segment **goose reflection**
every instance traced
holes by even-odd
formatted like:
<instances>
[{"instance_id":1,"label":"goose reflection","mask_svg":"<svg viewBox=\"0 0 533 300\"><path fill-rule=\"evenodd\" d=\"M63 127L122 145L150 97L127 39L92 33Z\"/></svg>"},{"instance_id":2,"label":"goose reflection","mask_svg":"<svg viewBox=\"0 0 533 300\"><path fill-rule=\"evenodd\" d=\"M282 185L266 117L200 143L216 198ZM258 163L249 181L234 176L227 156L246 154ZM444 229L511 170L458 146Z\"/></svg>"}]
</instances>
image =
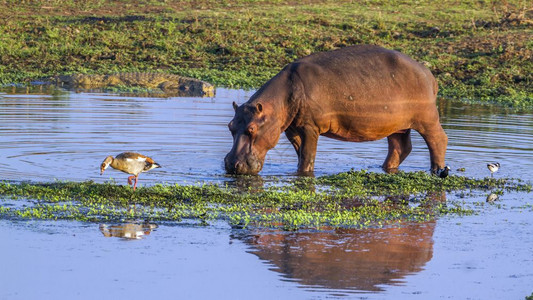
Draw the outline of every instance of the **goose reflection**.
<instances>
[{"instance_id":1,"label":"goose reflection","mask_svg":"<svg viewBox=\"0 0 533 300\"><path fill-rule=\"evenodd\" d=\"M144 237L142 236L149 235L154 229L158 228L156 224L144 223L140 224L132 223L125 223L123 224L110 225L104 224L100 224L99 227L100 230L105 237L116 237L126 239L140 239Z\"/></svg>"}]
</instances>

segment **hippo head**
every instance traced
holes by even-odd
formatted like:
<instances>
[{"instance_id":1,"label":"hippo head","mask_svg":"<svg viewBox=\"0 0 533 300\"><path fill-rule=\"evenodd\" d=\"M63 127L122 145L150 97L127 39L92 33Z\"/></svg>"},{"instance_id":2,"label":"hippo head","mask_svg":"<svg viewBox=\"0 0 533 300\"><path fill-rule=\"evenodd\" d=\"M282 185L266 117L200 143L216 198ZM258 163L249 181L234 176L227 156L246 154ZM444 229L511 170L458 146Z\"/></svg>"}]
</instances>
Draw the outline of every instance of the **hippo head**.
<instances>
[{"instance_id":1,"label":"hippo head","mask_svg":"<svg viewBox=\"0 0 533 300\"><path fill-rule=\"evenodd\" d=\"M261 171L267 151L274 147L277 143L281 134L281 129L276 118L276 114L273 108L266 104L264 105L257 101L250 101L240 106L233 102L235 117L229 122L228 127L233 137L233 146L231 150L225 157L225 168L228 174L251 175L255 175Z\"/></svg>"}]
</instances>

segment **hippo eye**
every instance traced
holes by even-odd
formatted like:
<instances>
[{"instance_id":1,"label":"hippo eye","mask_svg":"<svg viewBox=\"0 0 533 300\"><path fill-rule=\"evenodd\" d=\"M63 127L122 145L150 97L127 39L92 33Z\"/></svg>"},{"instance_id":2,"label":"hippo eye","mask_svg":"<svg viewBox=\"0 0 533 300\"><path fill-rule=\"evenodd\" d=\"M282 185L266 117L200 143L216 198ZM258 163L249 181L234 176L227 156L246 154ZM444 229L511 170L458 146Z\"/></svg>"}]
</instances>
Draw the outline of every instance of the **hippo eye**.
<instances>
[{"instance_id":1,"label":"hippo eye","mask_svg":"<svg viewBox=\"0 0 533 300\"><path fill-rule=\"evenodd\" d=\"M253 135L254 134L256 130L255 126L249 126L247 130L247 132L251 135Z\"/></svg>"}]
</instances>

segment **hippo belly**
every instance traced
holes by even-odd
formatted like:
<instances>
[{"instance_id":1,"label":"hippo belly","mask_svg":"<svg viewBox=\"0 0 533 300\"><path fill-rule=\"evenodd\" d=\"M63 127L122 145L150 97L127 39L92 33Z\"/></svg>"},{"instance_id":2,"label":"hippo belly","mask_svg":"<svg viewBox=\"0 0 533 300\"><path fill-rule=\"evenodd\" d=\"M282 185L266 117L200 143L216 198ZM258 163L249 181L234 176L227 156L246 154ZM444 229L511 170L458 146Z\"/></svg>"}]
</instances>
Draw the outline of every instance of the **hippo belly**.
<instances>
[{"instance_id":1,"label":"hippo belly","mask_svg":"<svg viewBox=\"0 0 533 300\"><path fill-rule=\"evenodd\" d=\"M323 136L343 141L358 142L373 141L388 137L390 135L397 132L404 132L409 129L412 123L410 118L403 117L399 118L388 112L377 115L375 114L364 114L360 115L355 113L350 113L342 114L330 118L328 126L322 127L327 129L327 131L319 133Z\"/></svg>"},{"instance_id":2,"label":"hippo belly","mask_svg":"<svg viewBox=\"0 0 533 300\"><path fill-rule=\"evenodd\" d=\"M404 133L414 125L419 117L420 111L425 111L432 106L425 103L413 103L409 101L403 101L400 99L394 99L386 102L372 101L372 103L364 99L359 99L362 103L355 105L352 100L349 104L346 100L341 108L337 108L329 113L322 114L318 117L315 117L317 126L320 128L320 134L327 137L345 141L358 142L373 141L385 138L395 133Z\"/></svg>"}]
</instances>

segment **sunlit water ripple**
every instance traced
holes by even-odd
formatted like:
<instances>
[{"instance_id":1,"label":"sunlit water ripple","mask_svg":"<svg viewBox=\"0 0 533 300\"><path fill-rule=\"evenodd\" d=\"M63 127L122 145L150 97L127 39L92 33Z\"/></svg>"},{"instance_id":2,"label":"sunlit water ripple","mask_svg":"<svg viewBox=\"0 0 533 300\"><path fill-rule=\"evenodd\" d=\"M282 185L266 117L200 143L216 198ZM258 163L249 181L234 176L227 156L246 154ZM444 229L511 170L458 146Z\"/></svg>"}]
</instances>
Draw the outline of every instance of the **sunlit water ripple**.
<instances>
[{"instance_id":1,"label":"sunlit water ripple","mask_svg":"<svg viewBox=\"0 0 533 300\"><path fill-rule=\"evenodd\" d=\"M99 224L65 221L0 220L0 255L5 258L0 275L0 299L135 299L158 298L215 299L522 299L530 294L533 277L531 253L533 246L531 194L506 193L493 203L485 203L486 196L485 192L464 201L483 203L480 214L466 217L451 215L427 222L403 223L396 227L287 232L257 228L248 230L233 229L225 221L216 221L208 226L197 226L181 222L145 223L141 220L122 224ZM104 157L126 151L137 151L151 156L164 167L141 175L139 184L217 182L235 180L224 175L222 161L233 141L226 125L233 116L232 100L242 104L252 95L252 91L217 89L216 98L144 98L105 94L60 92L52 94L0 94L0 180L18 181L89 180L103 182L113 178L120 184L126 184L126 174L111 170L99 176L99 166ZM449 139L446 162L455 174L478 177L488 177L487 162L500 162L502 166L496 177L516 177L531 181L533 170L533 114L507 113L499 108L439 101L441 120ZM353 168L382 172L380 166L388 153L386 140L364 143L351 143L320 138L315 173L319 175L335 173ZM296 169L297 158L291 145L283 136L277 146L269 152L261 176L267 180L274 176L284 179L291 178ZM424 142L417 133L413 133L413 151L400 168L406 171L429 170L429 154ZM14 208L32 203L22 200L0 199L4 206ZM125 233L142 236L133 243L118 238ZM447 195L453 199L461 196Z\"/></svg>"},{"instance_id":2,"label":"sunlit water ripple","mask_svg":"<svg viewBox=\"0 0 533 300\"><path fill-rule=\"evenodd\" d=\"M232 100L242 104L252 95L253 91L218 89L215 98L151 98L129 97L110 94L66 93L47 95L3 94L0 98L0 140L2 144L0 154L3 158L3 166L0 170L0 178L13 181L88 180L102 182L114 178L120 182L125 181L124 174L111 170L100 176L98 170L99 165L105 156L117 154L124 151L137 151L152 157L164 167L141 175L141 184L210 181L218 182L230 179L224 175L223 158L231 148L232 140L226 124L233 118ZM508 114L489 108L440 101L441 121L449 137L447 163L452 169L465 168L465 175L483 177L490 174L486 168L486 163L496 161L502 164L499 176L521 176L532 177L533 146L533 116L529 114ZM319 142L316 164L316 175L330 174L351 169L367 169L378 172L387 152L386 140L362 143L348 143L322 137ZM290 176L296 171L297 157L290 143L282 136L278 145L268 153L261 176ZM423 139L415 132L413 136L413 151L400 168L407 171L429 170L429 154Z\"/></svg>"}]
</instances>

